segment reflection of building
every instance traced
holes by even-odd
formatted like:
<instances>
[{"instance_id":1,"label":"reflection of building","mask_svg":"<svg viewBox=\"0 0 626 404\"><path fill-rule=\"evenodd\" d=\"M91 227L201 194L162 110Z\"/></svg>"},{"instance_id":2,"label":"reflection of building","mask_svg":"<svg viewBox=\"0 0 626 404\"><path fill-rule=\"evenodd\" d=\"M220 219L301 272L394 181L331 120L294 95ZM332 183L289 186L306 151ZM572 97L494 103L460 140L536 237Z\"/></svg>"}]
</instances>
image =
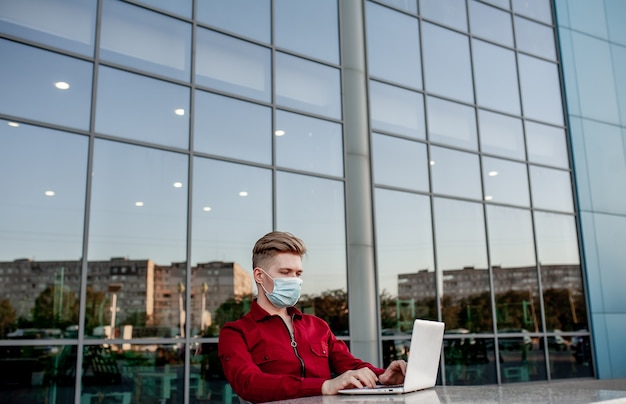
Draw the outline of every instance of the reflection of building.
<instances>
[{"instance_id":1,"label":"reflection of building","mask_svg":"<svg viewBox=\"0 0 626 404\"><path fill-rule=\"evenodd\" d=\"M460 299L476 294L489 291L489 273L486 269L465 268L461 270L443 271L443 291L451 292L455 298ZM511 291L531 292L536 295L538 285L536 280L537 266L506 268L493 266L493 285L495 295ZM398 274L398 298L403 299L422 299L435 297L435 274L424 269L416 273ZM571 289L577 291L582 290L580 271L580 265L551 265L542 267L542 290L555 289Z\"/></svg>"},{"instance_id":2,"label":"reflection of building","mask_svg":"<svg viewBox=\"0 0 626 404\"><path fill-rule=\"evenodd\" d=\"M116 321L117 327L131 317L143 323L144 314L147 326L177 326L179 322L179 284L186 284L185 263L175 263L170 266L156 265L152 260L130 260L126 258L113 258L109 261L90 261L88 265L87 285L91 294L109 294L110 285L121 285L116 290ZM0 296L10 300L14 306L17 316L30 317L37 298L48 289L52 295L56 310L68 312L78 303L81 280L81 261L35 261L28 259L21 259L10 262L0 262ZM224 302L230 299L240 300L244 296L252 293L251 276L236 263L211 262L192 267L192 328L200 326L201 300L201 288L204 283L208 286L206 293L206 310L210 313L216 309ZM104 325L108 324L106 319L110 318L110 303L100 298L95 309L99 324ZM63 306L59 306L59 289L63 289L66 302Z\"/></svg>"},{"instance_id":3,"label":"reflection of building","mask_svg":"<svg viewBox=\"0 0 626 404\"><path fill-rule=\"evenodd\" d=\"M192 268L192 273L191 308L192 312L190 318L192 328L200 328L202 308L202 288L203 284L207 284L206 296L205 300L206 304L205 310L209 313L214 313L217 308L223 303L232 299L239 301L245 296L252 293L252 280L249 274L239 265L233 262L221 262L217 262L201 263Z\"/></svg>"}]
</instances>

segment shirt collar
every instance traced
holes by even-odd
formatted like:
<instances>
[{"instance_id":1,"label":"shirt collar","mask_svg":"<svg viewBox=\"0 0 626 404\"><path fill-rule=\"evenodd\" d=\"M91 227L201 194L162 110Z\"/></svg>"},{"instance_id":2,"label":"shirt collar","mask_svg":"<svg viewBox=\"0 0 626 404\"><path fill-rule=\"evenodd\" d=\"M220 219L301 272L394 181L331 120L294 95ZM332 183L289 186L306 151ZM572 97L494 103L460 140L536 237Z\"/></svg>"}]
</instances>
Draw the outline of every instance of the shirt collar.
<instances>
[{"instance_id":1,"label":"shirt collar","mask_svg":"<svg viewBox=\"0 0 626 404\"><path fill-rule=\"evenodd\" d=\"M256 298L255 298L252 303L250 311L250 315L251 315L254 321L259 321L267 317L273 316L269 313L259 305ZM291 317L295 318L299 318L303 315L301 311L295 307L290 307L286 309Z\"/></svg>"}]
</instances>

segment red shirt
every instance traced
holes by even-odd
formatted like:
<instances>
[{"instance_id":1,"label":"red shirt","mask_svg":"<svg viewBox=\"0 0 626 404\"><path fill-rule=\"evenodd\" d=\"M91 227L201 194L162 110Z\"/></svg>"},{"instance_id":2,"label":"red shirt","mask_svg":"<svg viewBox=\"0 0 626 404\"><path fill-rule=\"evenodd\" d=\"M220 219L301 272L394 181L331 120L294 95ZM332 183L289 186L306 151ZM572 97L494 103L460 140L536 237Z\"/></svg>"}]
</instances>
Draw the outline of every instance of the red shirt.
<instances>
[{"instance_id":1,"label":"red shirt","mask_svg":"<svg viewBox=\"0 0 626 404\"><path fill-rule=\"evenodd\" d=\"M252 304L250 312L238 320L225 324L219 335L218 352L226 378L237 395L246 400L254 402L275 401L300 397L320 395L323 382L349 370L368 367L378 375L383 373L384 369L377 368L353 356L343 341L337 340L325 321L315 316L304 314L295 308L289 308L288 312L292 316L294 333L293 338L281 317L267 313L255 300Z\"/></svg>"}]
</instances>

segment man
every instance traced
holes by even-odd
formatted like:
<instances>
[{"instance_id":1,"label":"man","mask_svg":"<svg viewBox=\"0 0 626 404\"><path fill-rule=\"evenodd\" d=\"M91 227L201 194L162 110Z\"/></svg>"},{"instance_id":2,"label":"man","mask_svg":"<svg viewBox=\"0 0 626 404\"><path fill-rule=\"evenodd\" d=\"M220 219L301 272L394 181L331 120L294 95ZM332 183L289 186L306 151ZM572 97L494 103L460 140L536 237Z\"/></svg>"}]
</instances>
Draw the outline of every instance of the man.
<instances>
[{"instance_id":1,"label":"man","mask_svg":"<svg viewBox=\"0 0 626 404\"><path fill-rule=\"evenodd\" d=\"M303 241L289 233L276 231L269 233L257 241L253 249L253 276L258 288L258 297L253 301L250 311L240 319L224 325L219 336L218 353L226 378L238 396L245 400L256 402L274 401L308 396L337 394L338 390L351 387L373 387L378 382L385 384L398 384L403 382L406 369L406 361L393 361L385 371L353 356L343 341L337 340L326 322L316 316L304 314L294 307L300 297L302 268L302 256L307 252Z\"/></svg>"}]
</instances>

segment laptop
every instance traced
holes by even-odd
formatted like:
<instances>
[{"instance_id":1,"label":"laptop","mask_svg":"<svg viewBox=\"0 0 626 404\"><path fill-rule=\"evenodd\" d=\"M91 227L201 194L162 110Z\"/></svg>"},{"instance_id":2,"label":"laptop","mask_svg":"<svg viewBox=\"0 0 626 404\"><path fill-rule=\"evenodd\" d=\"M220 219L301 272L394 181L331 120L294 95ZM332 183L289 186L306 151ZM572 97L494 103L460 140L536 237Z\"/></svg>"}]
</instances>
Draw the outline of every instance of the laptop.
<instances>
[{"instance_id":1,"label":"laptop","mask_svg":"<svg viewBox=\"0 0 626 404\"><path fill-rule=\"evenodd\" d=\"M413 327L404 384L391 386L379 385L373 388L352 388L339 390L339 394L361 395L384 394L402 394L412 392L429 388L435 385L438 371L444 330L444 322L415 319Z\"/></svg>"}]
</instances>

